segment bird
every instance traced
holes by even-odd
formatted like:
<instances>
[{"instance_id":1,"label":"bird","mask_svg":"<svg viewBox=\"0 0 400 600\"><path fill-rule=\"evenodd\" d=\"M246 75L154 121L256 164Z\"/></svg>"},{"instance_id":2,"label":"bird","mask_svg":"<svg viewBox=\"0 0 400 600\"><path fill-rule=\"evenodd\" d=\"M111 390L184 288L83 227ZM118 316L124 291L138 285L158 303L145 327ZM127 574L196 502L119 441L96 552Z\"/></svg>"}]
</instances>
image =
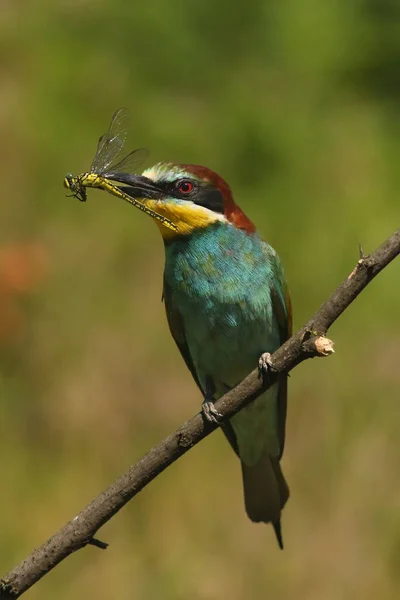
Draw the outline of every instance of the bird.
<instances>
[{"instance_id":1,"label":"bird","mask_svg":"<svg viewBox=\"0 0 400 600\"><path fill-rule=\"evenodd\" d=\"M155 220L164 241L165 255L163 298L170 332L203 397L202 411L207 420L219 423L219 417L214 402L248 375L258 364L267 369L271 353L290 337L292 328L291 303L284 272L278 254L258 233L254 224L234 201L231 189L223 178L207 167L163 162L145 170L141 175L117 173L111 177L126 185L121 189L175 225L175 229L165 226L161 220ZM281 512L289 497L289 489L281 468L280 461L284 450L287 403L287 375L280 375L276 383L254 401L220 426L241 463L245 508L250 521L272 523L279 546L282 550Z\"/></svg>"}]
</instances>

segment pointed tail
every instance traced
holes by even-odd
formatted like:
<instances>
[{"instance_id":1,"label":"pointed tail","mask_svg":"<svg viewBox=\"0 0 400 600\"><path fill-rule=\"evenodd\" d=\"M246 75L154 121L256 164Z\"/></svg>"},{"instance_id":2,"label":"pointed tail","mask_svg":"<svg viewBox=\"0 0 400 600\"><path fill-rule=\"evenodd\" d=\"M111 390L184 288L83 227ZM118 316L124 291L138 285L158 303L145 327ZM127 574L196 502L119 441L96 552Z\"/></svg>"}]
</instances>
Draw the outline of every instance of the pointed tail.
<instances>
[{"instance_id":1,"label":"pointed tail","mask_svg":"<svg viewBox=\"0 0 400 600\"><path fill-rule=\"evenodd\" d=\"M253 466L247 466L242 462L242 470L245 502L245 506L248 517L255 522L259 522L272 523L279 546L283 550L283 545L280 520L282 510L289 496L289 489L282 472L278 458L272 457L265 452L257 464Z\"/></svg>"}]
</instances>

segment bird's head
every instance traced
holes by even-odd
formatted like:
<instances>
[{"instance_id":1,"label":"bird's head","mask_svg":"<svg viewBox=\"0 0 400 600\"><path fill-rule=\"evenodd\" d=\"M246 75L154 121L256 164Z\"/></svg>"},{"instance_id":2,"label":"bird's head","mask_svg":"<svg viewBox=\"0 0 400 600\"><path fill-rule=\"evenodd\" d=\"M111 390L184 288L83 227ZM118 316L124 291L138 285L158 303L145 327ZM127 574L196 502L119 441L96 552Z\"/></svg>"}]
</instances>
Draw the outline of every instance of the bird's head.
<instances>
[{"instance_id":1,"label":"bird's head","mask_svg":"<svg viewBox=\"0 0 400 600\"><path fill-rule=\"evenodd\" d=\"M217 222L225 222L250 233L255 231L255 227L233 200L231 191L227 183L216 173L205 167L195 165L160 163L144 171L142 175L115 174L112 178L121 183L128 184L122 188L125 193L138 200L151 210L171 221L177 227L176 232L166 227L162 222L156 220L164 239L169 239L179 236L189 235L193 232Z\"/></svg>"}]
</instances>

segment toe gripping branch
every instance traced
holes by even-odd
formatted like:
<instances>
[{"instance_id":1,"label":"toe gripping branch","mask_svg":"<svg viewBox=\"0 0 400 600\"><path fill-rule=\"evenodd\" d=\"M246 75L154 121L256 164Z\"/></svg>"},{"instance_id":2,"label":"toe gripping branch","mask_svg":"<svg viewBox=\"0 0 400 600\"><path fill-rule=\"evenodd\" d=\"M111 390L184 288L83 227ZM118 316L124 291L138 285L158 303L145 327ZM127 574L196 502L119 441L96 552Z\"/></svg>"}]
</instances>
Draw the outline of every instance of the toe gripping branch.
<instances>
[{"instance_id":1,"label":"toe gripping branch","mask_svg":"<svg viewBox=\"0 0 400 600\"><path fill-rule=\"evenodd\" d=\"M222 418L222 414L218 412L212 400L207 400L207 397L202 404L202 412L206 420L210 423L220 425L220 419Z\"/></svg>"},{"instance_id":2,"label":"toe gripping branch","mask_svg":"<svg viewBox=\"0 0 400 600\"><path fill-rule=\"evenodd\" d=\"M264 352L260 357L258 363L259 378L264 377L268 378L269 373L271 372L275 372L277 371L274 366L272 360L272 355L268 352Z\"/></svg>"}]
</instances>

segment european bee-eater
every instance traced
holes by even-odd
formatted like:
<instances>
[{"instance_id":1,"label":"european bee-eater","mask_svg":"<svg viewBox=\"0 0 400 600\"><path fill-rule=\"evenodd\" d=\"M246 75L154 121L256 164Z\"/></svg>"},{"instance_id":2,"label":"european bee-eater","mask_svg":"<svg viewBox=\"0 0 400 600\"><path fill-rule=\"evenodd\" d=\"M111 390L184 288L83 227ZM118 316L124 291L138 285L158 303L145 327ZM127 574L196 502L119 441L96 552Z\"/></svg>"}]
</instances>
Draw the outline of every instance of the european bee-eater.
<instances>
[{"instance_id":1,"label":"european bee-eater","mask_svg":"<svg viewBox=\"0 0 400 600\"><path fill-rule=\"evenodd\" d=\"M163 296L170 330L183 358L204 398L203 413L210 420L219 419L213 402L237 384L256 367L262 354L275 351L291 334L291 310L289 296L281 263L275 250L260 237L251 221L234 201L228 184L214 172L204 167L193 165L160 163L138 175L115 174L112 178L128 185L121 189L176 225L176 232L156 220L165 244L165 264ZM246 511L251 521L272 523L279 544L282 549L280 518L289 493L280 465L284 444L287 395L287 379L284 375L274 386L221 426L233 449L241 460Z\"/></svg>"}]
</instances>

